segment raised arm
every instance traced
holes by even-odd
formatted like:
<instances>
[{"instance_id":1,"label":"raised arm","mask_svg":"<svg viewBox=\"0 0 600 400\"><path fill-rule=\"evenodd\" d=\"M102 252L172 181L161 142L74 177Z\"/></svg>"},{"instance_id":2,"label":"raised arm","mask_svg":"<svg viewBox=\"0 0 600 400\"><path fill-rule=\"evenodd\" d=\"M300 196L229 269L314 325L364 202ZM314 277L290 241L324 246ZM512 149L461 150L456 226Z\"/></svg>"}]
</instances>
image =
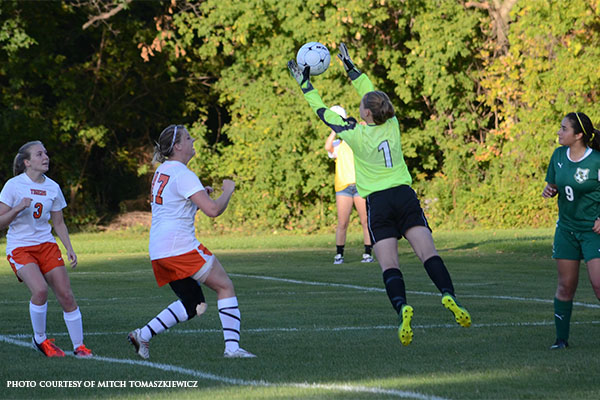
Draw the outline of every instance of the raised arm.
<instances>
[{"instance_id":1,"label":"raised arm","mask_svg":"<svg viewBox=\"0 0 600 400\"><path fill-rule=\"evenodd\" d=\"M333 143L335 139L336 135L336 134L333 130L327 138L325 144L325 150L329 153L334 153L334 147Z\"/></svg>"},{"instance_id":2,"label":"raised arm","mask_svg":"<svg viewBox=\"0 0 600 400\"><path fill-rule=\"evenodd\" d=\"M339 50L338 57L342 62L348 76L351 80L354 87L358 93L361 98L367 93L375 90L373 85L369 78L356 67L349 55L348 50L345 44L342 41L339 46Z\"/></svg>"},{"instance_id":3,"label":"raised arm","mask_svg":"<svg viewBox=\"0 0 600 400\"><path fill-rule=\"evenodd\" d=\"M298 82L306 100L311 108L322 121L331 129L336 133L355 128L357 121L353 118L345 119L335 112L330 110L323 102L318 92L313 86L310 81L310 69L307 65L303 71L297 64L295 60L290 60L287 65L293 78Z\"/></svg>"},{"instance_id":4,"label":"raised arm","mask_svg":"<svg viewBox=\"0 0 600 400\"><path fill-rule=\"evenodd\" d=\"M213 218L222 214L227 207L235 188L235 182L226 178L223 182L223 193L218 198L214 200L209 196L210 192L207 190L202 190L192 195L190 199L198 208L208 216Z\"/></svg>"}]
</instances>

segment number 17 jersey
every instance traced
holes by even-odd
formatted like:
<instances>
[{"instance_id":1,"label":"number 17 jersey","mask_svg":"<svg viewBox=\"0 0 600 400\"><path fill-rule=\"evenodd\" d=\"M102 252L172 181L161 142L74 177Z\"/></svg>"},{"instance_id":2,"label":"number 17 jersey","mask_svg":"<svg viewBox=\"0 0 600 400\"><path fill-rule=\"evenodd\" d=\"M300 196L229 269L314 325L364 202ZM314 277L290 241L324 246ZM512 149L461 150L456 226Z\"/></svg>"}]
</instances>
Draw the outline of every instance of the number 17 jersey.
<instances>
[{"instance_id":1,"label":"number 17 jersey","mask_svg":"<svg viewBox=\"0 0 600 400\"><path fill-rule=\"evenodd\" d=\"M165 161L155 172L152 184L151 195L152 220L150 232L149 249L150 260L154 260L184 254L197 248L200 244L195 235L194 219L198 208L189 198L194 194L205 189L198 177L182 163L178 161Z\"/></svg>"},{"instance_id":2,"label":"number 17 jersey","mask_svg":"<svg viewBox=\"0 0 600 400\"><path fill-rule=\"evenodd\" d=\"M591 231L594 225L594 221L600 216L600 152L588 148L583 158L578 161L571 161L569 147L563 146L556 149L551 158L546 177L546 182L557 185L558 191L558 198L559 218L556 224L561 228L574 232Z\"/></svg>"}]
</instances>

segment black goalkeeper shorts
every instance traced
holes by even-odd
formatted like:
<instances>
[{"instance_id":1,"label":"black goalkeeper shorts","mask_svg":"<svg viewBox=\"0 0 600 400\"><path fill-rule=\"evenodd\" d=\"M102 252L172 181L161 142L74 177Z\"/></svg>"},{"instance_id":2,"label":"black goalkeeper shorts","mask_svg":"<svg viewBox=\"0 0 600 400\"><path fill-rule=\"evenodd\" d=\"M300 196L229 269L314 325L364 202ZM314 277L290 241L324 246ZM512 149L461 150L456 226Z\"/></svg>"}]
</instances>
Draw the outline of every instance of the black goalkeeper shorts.
<instances>
[{"instance_id":1,"label":"black goalkeeper shorts","mask_svg":"<svg viewBox=\"0 0 600 400\"><path fill-rule=\"evenodd\" d=\"M430 229L427 221L415 192L409 185L402 185L388 189L372 193L366 197L368 223L369 231L373 245L380 240L392 237L399 239L402 238L407 230L415 226L424 226Z\"/></svg>"}]
</instances>

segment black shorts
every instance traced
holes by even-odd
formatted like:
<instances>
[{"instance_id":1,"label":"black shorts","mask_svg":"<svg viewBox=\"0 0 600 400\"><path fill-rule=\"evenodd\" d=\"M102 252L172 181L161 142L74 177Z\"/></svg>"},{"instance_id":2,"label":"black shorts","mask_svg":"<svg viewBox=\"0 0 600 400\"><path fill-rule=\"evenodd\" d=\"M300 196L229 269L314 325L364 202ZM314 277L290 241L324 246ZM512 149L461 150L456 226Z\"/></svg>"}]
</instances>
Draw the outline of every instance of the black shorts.
<instances>
[{"instance_id":1,"label":"black shorts","mask_svg":"<svg viewBox=\"0 0 600 400\"><path fill-rule=\"evenodd\" d=\"M430 229L427 221L415 192L409 185L402 185L388 189L372 193L366 197L368 225L370 235L372 243L391 237L402 238L407 230L415 226L424 226Z\"/></svg>"}]
</instances>

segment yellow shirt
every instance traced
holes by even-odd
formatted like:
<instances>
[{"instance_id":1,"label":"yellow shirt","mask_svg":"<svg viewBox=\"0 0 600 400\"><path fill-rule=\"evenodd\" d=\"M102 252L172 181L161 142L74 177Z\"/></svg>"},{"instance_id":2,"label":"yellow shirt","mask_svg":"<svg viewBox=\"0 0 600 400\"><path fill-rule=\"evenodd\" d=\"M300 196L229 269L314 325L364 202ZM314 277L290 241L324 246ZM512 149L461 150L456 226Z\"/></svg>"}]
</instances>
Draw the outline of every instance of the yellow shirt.
<instances>
[{"instance_id":1,"label":"yellow shirt","mask_svg":"<svg viewBox=\"0 0 600 400\"><path fill-rule=\"evenodd\" d=\"M334 143L334 155L336 163L335 176L335 191L338 192L343 190L351 184L355 184L355 180L354 159L352 150L346 143L345 141L340 141L336 140Z\"/></svg>"}]
</instances>

